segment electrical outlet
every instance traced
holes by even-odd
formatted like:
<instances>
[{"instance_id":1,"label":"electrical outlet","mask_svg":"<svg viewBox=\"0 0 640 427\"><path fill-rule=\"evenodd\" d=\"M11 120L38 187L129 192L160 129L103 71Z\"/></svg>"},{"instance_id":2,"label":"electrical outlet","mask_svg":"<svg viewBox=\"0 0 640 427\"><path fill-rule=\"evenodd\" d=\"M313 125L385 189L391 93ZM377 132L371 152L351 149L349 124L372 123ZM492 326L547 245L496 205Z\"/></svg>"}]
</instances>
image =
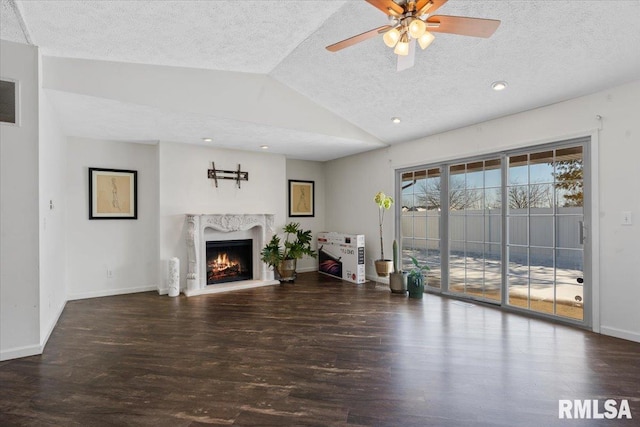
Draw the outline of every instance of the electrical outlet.
<instances>
[{"instance_id":1,"label":"electrical outlet","mask_svg":"<svg viewBox=\"0 0 640 427\"><path fill-rule=\"evenodd\" d=\"M630 211L623 211L621 214L621 221L622 225L632 225L632 212Z\"/></svg>"},{"instance_id":2,"label":"electrical outlet","mask_svg":"<svg viewBox=\"0 0 640 427\"><path fill-rule=\"evenodd\" d=\"M112 278L113 276L113 271L111 269L107 268L106 273L106 277L108 278Z\"/></svg>"}]
</instances>

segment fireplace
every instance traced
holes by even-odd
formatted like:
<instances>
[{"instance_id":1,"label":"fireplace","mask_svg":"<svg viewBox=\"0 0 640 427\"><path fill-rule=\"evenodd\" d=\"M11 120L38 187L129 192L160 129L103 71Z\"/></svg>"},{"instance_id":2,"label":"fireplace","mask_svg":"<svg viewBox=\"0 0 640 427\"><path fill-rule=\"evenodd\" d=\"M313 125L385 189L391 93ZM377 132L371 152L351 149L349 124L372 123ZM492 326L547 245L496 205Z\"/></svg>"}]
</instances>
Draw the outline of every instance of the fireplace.
<instances>
[{"instance_id":1,"label":"fireplace","mask_svg":"<svg viewBox=\"0 0 640 427\"><path fill-rule=\"evenodd\" d=\"M185 295L190 296L239 290L279 284L274 278L273 271L260 258L260 252L262 248L271 238L274 232L274 215L270 214L186 214L187 271ZM209 254L209 243L219 241L226 245L230 242L247 241L248 259L244 261L244 266L230 267L229 273L242 270L242 278L229 275L222 281L217 281L219 270L211 274L210 266L219 269L225 261L221 259L220 263ZM213 283L209 281L209 276L216 281ZM227 253L227 258L234 257Z\"/></svg>"},{"instance_id":2,"label":"fireplace","mask_svg":"<svg viewBox=\"0 0 640 427\"><path fill-rule=\"evenodd\" d=\"M244 239L238 240L206 241L206 269L207 285L212 285L220 283L249 280L253 279L253 254L252 256L253 243L252 239Z\"/></svg>"}]
</instances>

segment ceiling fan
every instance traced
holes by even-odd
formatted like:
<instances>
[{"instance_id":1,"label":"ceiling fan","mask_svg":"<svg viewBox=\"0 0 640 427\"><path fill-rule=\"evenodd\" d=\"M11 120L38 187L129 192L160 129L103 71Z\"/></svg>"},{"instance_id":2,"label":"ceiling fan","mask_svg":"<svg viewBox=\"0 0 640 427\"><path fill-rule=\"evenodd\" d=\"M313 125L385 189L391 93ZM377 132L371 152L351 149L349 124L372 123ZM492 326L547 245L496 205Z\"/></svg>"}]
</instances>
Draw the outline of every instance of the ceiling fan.
<instances>
[{"instance_id":1,"label":"ceiling fan","mask_svg":"<svg viewBox=\"0 0 640 427\"><path fill-rule=\"evenodd\" d=\"M346 39L326 47L330 52L335 52L383 33L383 41L389 47L393 48L398 57L397 71L401 71L414 65L415 49L416 39L423 51L436 39L432 32L439 32L487 38L493 34L500 24L499 20L441 15L433 16L433 13L447 2L447 0L365 0L369 3L388 15L389 24L371 30Z\"/></svg>"}]
</instances>

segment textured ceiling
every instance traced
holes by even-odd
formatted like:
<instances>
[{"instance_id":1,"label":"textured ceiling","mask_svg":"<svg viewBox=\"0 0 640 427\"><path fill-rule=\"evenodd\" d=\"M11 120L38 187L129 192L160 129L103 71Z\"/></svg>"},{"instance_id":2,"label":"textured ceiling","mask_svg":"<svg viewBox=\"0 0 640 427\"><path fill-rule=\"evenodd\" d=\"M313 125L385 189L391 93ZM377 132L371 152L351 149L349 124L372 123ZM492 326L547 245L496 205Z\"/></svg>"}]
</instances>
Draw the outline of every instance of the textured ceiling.
<instances>
[{"instance_id":1,"label":"textured ceiling","mask_svg":"<svg viewBox=\"0 0 640 427\"><path fill-rule=\"evenodd\" d=\"M386 16L363 0L199 1L2 1L1 38L25 43L14 9L20 10L32 41L48 56L215 70L263 74L307 97L308 115L321 108L336 116L321 126L302 126L286 116L270 121L224 117L219 108L195 113L186 108L162 108L144 101L94 95L91 91L71 92L59 87L48 87L51 102L58 111L65 130L69 135L132 141L166 140L196 144L203 136L214 136L217 146L257 151L263 142L274 152L296 158L326 160L445 131L572 98L640 78L640 0L581 1L449 0L437 14L499 19L502 23L492 38L484 39L437 33L435 42L425 51L417 50L415 67L396 73L395 56L377 37L333 54L323 47L361 32L386 24ZM510 85L503 93L490 90L491 82L505 79ZM352 131L341 136L338 131L355 127L372 137L354 138ZM215 101L220 108L231 101L222 95ZM389 119L400 116L403 123L394 126ZM247 98L247 109L255 101Z\"/></svg>"},{"instance_id":2,"label":"textured ceiling","mask_svg":"<svg viewBox=\"0 0 640 427\"><path fill-rule=\"evenodd\" d=\"M150 1L131 0L127 1L23 1L19 2L34 43L42 48L46 55L199 68L259 73L268 73L329 17L343 5L346 1L238 1Z\"/></svg>"},{"instance_id":3,"label":"textured ceiling","mask_svg":"<svg viewBox=\"0 0 640 427\"><path fill-rule=\"evenodd\" d=\"M2 0L0 4L0 39L12 41L19 43L28 43L21 26L20 20L16 13L15 8L17 7L15 3L7 0Z\"/></svg>"}]
</instances>

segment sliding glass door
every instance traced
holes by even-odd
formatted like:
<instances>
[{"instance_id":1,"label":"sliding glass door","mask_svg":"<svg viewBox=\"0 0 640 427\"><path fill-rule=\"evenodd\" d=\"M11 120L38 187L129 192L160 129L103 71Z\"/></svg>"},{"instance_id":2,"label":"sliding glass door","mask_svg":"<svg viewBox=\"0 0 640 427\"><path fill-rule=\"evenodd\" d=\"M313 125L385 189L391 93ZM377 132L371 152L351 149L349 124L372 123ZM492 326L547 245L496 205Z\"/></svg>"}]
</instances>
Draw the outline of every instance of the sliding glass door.
<instances>
[{"instance_id":1,"label":"sliding glass door","mask_svg":"<svg viewBox=\"0 0 640 427\"><path fill-rule=\"evenodd\" d=\"M426 282L427 286L439 290L441 286L441 241L440 237L441 229L441 168L428 168L415 170L401 174L401 197L400 224L402 259L402 269L407 271L412 268L411 255L419 261L420 265L426 264L431 268Z\"/></svg>"},{"instance_id":2,"label":"sliding glass door","mask_svg":"<svg viewBox=\"0 0 640 427\"><path fill-rule=\"evenodd\" d=\"M403 269L410 268L410 255L431 266L428 283L432 290L461 297L489 302L518 310L524 310L585 325L585 308L589 303L588 280L585 288L585 242L589 194L586 184L589 137L532 148L398 171L398 195L402 200L398 214L399 222L397 229L401 239Z\"/></svg>"},{"instance_id":3,"label":"sliding glass door","mask_svg":"<svg viewBox=\"0 0 640 427\"><path fill-rule=\"evenodd\" d=\"M508 305L533 311L580 320L584 317L583 309L584 295L583 283L584 257L583 245L584 235L584 169L582 145L513 155L508 158L507 212L508 240L507 244L508 264Z\"/></svg>"},{"instance_id":4,"label":"sliding glass door","mask_svg":"<svg viewBox=\"0 0 640 427\"><path fill-rule=\"evenodd\" d=\"M501 301L501 286L502 280L501 265L502 217L501 186L502 178L500 158L454 164L449 167L448 205L449 211L449 291L460 294L497 301Z\"/></svg>"}]
</instances>

